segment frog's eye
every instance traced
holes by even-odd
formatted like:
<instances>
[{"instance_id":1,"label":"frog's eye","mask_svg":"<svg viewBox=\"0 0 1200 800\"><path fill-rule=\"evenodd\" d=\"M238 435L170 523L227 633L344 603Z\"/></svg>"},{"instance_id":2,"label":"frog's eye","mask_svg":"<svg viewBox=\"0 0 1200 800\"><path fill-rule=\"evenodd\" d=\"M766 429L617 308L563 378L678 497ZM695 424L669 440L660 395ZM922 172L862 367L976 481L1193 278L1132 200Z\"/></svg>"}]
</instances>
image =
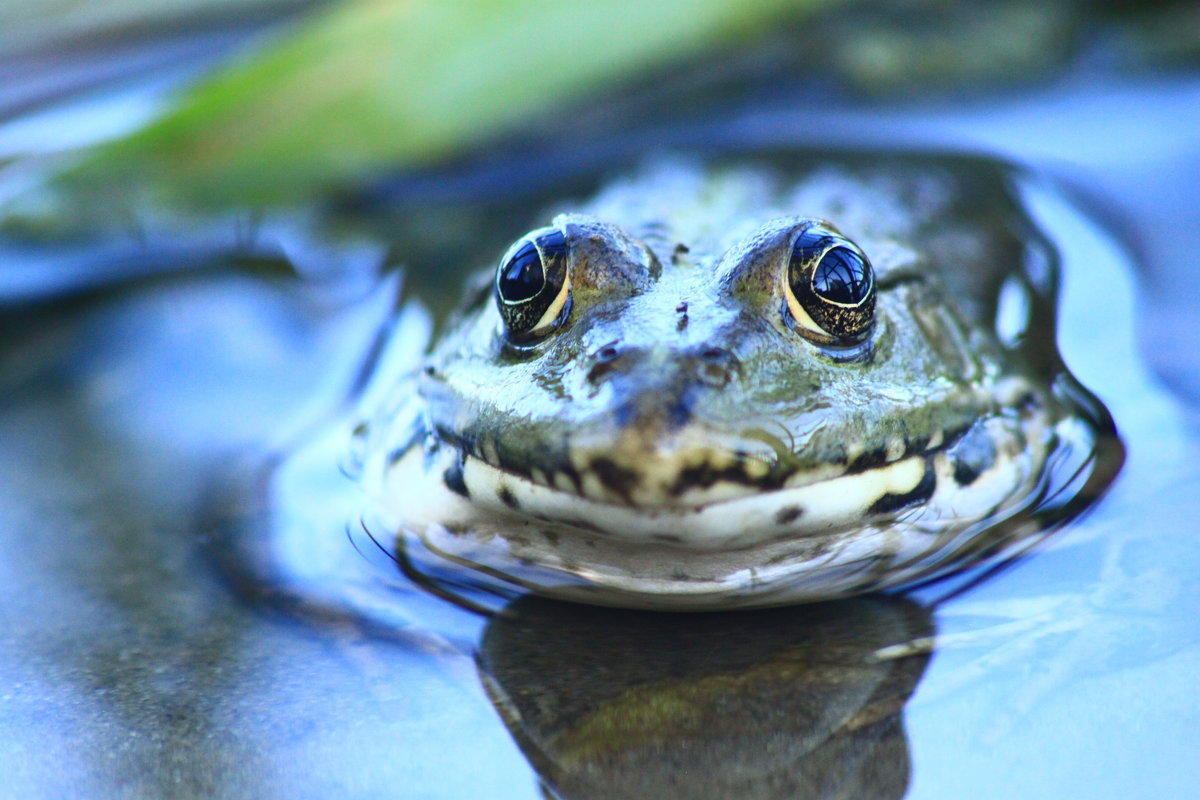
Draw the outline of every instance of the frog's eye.
<instances>
[{"instance_id":1,"label":"frog's eye","mask_svg":"<svg viewBox=\"0 0 1200 800\"><path fill-rule=\"evenodd\" d=\"M513 245L500 262L495 281L495 294L498 308L510 339L523 343L547 334L565 320L569 312L570 283L568 267L568 249L563 233L557 229L547 228L531 233Z\"/></svg>"},{"instance_id":2,"label":"frog's eye","mask_svg":"<svg viewBox=\"0 0 1200 800\"><path fill-rule=\"evenodd\" d=\"M802 231L795 241L789 258L785 291L787 311L794 330L818 344L849 345L861 340L871 329L875 306L875 286L873 270L865 254L853 243L839 234L821 225L813 225Z\"/></svg>"}]
</instances>

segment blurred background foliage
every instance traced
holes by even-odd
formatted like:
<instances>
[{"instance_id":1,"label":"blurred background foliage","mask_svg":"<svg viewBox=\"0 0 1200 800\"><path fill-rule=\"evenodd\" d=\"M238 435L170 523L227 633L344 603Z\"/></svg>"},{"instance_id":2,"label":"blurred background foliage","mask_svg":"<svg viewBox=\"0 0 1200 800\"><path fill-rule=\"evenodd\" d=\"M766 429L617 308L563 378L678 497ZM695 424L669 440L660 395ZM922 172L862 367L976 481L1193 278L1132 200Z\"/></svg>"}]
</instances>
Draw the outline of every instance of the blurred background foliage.
<instances>
[{"instance_id":1,"label":"blurred background foliage","mask_svg":"<svg viewBox=\"0 0 1200 800\"><path fill-rule=\"evenodd\" d=\"M147 42L198 41L197 31L238 30L210 47L221 57L202 60L173 91L156 100L141 122L102 141L70 142L32 154L0 145L0 164L35 155L53 165L17 191L0 192L8 232L122 216L137 208L205 210L303 204L365 179L444 161L497 137L602 139L608 132L649 121L678 122L773 92L795 105L831 97L910 102L964 91L1018 89L1090 57L1134 67L1200 59L1200 5L1193 2L1134 3L1117 0L1065 0L1055 3L1008 0L966 4L935 0L762 0L666 0L650 4L634 0L530 0L504 4L488 0L107 0L8 0L0 8L0 85L0 117L54 95L52 88L27 85L39 58L56 62L61 93L63 64L74 64L76 84L123 69L137 73L157 64L146 56Z\"/></svg>"},{"instance_id":2,"label":"blurred background foliage","mask_svg":"<svg viewBox=\"0 0 1200 800\"><path fill-rule=\"evenodd\" d=\"M78 43L87 39L104 39L212 23L225 24L235 17L243 21L253 17L271 17L290 9L296 10L317 5L318 0L107 0L101 3L90 0L6 0L0 6L0 51L26 50L42 46L60 47L67 43Z\"/></svg>"}]
</instances>

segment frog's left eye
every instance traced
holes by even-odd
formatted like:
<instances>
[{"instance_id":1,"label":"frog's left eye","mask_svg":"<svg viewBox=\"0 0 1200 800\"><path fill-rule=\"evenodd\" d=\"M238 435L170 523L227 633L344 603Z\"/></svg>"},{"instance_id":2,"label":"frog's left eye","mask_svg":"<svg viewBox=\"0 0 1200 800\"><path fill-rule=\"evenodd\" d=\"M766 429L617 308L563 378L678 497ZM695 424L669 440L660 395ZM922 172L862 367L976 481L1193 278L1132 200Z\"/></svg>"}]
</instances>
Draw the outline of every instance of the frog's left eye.
<instances>
[{"instance_id":1,"label":"frog's left eye","mask_svg":"<svg viewBox=\"0 0 1200 800\"><path fill-rule=\"evenodd\" d=\"M570 284L568 266L568 248L563 233L557 229L546 228L531 233L513 245L500 262L495 281L495 293L497 305L510 340L524 344L548 333L564 321L569 311Z\"/></svg>"},{"instance_id":2,"label":"frog's left eye","mask_svg":"<svg viewBox=\"0 0 1200 800\"><path fill-rule=\"evenodd\" d=\"M821 225L813 225L802 231L794 242L788 263L785 290L787 311L794 330L818 344L850 345L862 340L871 329L875 307L875 281L871 264L861 249L843 236Z\"/></svg>"}]
</instances>

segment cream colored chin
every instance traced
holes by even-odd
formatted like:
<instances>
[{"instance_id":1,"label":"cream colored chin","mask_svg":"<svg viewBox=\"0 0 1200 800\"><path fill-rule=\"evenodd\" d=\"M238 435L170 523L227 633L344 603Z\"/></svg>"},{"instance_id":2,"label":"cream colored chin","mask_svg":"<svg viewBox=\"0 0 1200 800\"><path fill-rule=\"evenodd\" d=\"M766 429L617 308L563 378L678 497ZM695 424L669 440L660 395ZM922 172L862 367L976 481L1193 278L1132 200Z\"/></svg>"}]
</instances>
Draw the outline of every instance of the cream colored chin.
<instances>
[{"instance_id":1,"label":"cream colored chin","mask_svg":"<svg viewBox=\"0 0 1200 800\"><path fill-rule=\"evenodd\" d=\"M750 607L813 600L905 584L943 568L965 541L1028 501L1048 456L1040 427L1022 432L999 418L986 423L999 457L968 485L958 484L948 453L916 455L873 470L772 491L750 493L684 508L635 508L585 497L531 481L467 457L460 472L468 497L448 488L443 476L456 465L460 454L444 446L428 464L420 446L413 448L394 465L368 470L375 482L366 484L387 526L432 558L448 560L494 576L490 580L519 585L542 594L600 604L663 609ZM871 515L868 510L884 495L905 495L928 480L927 463L936 484L927 502L887 515Z\"/></svg>"}]
</instances>

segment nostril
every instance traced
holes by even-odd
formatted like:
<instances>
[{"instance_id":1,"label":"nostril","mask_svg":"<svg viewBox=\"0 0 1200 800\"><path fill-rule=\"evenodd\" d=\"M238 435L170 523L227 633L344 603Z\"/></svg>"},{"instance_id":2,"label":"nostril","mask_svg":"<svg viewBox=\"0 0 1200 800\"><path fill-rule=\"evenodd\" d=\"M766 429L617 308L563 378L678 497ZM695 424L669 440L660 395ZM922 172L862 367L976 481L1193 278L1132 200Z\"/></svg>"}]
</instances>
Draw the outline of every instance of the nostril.
<instances>
[{"instance_id":1,"label":"nostril","mask_svg":"<svg viewBox=\"0 0 1200 800\"><path fill-rule=\"evenodd\" d=\"M698 363L697 372L702 382L711 386L721 387L727 384L737 368L737 360L733 353L726 349L718 347L707 347L695 353Z\"/></svg>"},{"instance_id":2,"label":"nostril","mask_svg":"<svg viewBox=\"0 0 1200 800\"><path fill-rule=\"evenodd\" d=\"M597 384L608 374L620 368L626 354L624 350L615 343L611 343L601 347L594 352L592 357L593 363L587 375L588 380L593 384Z\"/></svg>"}]
</instances>

